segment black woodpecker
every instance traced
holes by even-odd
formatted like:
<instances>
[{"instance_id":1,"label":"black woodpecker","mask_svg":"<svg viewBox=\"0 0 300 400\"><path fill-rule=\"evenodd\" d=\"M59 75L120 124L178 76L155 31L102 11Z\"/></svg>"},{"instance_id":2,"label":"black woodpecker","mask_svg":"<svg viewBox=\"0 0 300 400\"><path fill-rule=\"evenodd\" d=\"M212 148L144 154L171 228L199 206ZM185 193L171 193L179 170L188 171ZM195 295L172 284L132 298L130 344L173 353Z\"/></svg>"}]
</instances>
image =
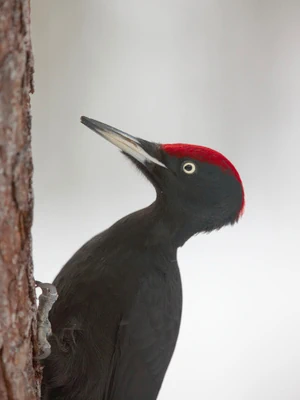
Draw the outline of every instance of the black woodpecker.
<instances>
[{"instance_id":1,"label":"black woodpecker","mask_svg":"<svg viewBox=\"0 0 300 400\"><path fill-rule=\"evenodd\" d=\"M180 274L177 262L177 249L198 232L209 232L238 221L244 210L244 190L239 174L230 161L217 151L201 146L181 144L158 144L134 137L110 126L83 116L81 122L120 149L150 181L156 190L156 200L149 206L126 216L82 246L63 267L53 282L57 289L59 296L50 313L52 329L50 356L44 360L44 374L42 388L42 400L156 400L175 348L180 326L182 307L182 291Z\"/></svg>"}]
</instances>

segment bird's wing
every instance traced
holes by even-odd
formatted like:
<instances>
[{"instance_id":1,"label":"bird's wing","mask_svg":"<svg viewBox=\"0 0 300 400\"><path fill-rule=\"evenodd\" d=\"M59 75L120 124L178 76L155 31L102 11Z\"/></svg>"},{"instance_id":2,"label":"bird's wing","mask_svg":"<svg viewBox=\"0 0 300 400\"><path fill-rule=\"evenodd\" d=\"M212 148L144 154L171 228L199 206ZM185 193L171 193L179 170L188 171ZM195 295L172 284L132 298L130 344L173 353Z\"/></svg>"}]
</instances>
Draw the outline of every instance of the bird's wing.
<instances>
[{"instance_id":1,"label":"bird's wing","mask_svg":"<svg viewBox=\"0 0 300 400\"><path fill-rule=\"evenodd\" d=\"M51 347L51 354L44 362L43 392L45 393L43 399L49 399L53 400L61 396L65 400L80 400L84 399L95 400L102 399L109 373L109 369L118 339L118 330L122 316L127 314L136 293L137 281L136 269L129 264L124 264L122 260L112 263L107 256L107 249L100 246L97 238L89 242L73 256L60 272L54 282L57 288L59 296L50 314L50 319L53 333L50 339ZM46 398L46 392L51 393Z\"/></svg>"}]
</instances>

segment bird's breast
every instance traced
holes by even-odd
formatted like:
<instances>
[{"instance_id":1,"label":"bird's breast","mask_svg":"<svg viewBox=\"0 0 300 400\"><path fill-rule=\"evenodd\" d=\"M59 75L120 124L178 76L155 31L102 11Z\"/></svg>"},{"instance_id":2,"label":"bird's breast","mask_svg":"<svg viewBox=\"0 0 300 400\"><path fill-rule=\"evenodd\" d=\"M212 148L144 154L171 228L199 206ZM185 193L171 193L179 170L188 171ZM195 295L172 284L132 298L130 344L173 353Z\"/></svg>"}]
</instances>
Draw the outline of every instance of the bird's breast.
<instances>
[{"instance_id":1,"label":"bird's breast","mask_svg":"<svg viewBox=\"0 0 300 400\"><path fill-rule=\"evenodd\" d=\"M127 340L124 346L130 348L132 353L137 355L147 367L152 376L159 381L163 378L173 354L177 340L180 326L182 307L182 292L180 275L177 263L170 268L161 268L157 265L153 265L147 269L144 270L140 277L138 288L135 299L127 319L125 328Z\"/></svg>"}]
</instances>

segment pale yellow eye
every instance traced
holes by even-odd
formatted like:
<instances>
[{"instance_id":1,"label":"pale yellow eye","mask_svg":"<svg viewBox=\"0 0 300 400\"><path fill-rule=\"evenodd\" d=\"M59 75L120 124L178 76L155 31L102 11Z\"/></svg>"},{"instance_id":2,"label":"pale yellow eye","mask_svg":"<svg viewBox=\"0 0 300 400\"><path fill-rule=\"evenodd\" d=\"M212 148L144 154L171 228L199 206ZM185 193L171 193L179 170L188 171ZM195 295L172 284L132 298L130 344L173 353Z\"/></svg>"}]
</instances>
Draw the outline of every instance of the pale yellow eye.
<instances>
[{"instance_id":1,"label":"pale yellow eye","mask_svg":"<svg viewBox=\"0 0 300 400\"><path fill-rule=\"evenodd\" d=\"M184 172L187 174L192 174L196 171L196 167L194 163L190 162L185 162L182 167Z\"/></svg>"}]
</instances>

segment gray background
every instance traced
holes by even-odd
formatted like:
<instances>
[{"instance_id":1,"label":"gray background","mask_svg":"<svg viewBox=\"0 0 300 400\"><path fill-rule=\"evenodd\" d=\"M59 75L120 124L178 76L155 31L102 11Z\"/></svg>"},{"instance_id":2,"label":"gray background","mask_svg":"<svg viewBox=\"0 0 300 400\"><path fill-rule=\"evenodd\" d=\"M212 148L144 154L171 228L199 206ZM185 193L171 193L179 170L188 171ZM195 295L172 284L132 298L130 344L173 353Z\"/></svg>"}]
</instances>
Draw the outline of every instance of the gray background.
<instances>
[{"instance_id":1,"label":"gray background","mask_svg":"<svg viewBox=\"0 0 300 400\"><path fill-rule=\"evenodd\" d=\"M184 290L184 312L179 342L160 395L160 399L243 400L298 400L300 396L300 369L299 216L300 194L299 186L300 70L300 1L144 0L32 0L32 29L35 58L35 94L32 99L35 209L33 234L35 277L43 281L51 281L65 262L85 241L126 214L150 203L154 198L154 190L116 149L79 123L80 115L89 116L146 139L161 142L185 142L205 145L223 152L237 167L243 179L246 192L246 212L239 225L207 235L200 235L190 240L179 253Z\"/></svg>"}]
</instances>

